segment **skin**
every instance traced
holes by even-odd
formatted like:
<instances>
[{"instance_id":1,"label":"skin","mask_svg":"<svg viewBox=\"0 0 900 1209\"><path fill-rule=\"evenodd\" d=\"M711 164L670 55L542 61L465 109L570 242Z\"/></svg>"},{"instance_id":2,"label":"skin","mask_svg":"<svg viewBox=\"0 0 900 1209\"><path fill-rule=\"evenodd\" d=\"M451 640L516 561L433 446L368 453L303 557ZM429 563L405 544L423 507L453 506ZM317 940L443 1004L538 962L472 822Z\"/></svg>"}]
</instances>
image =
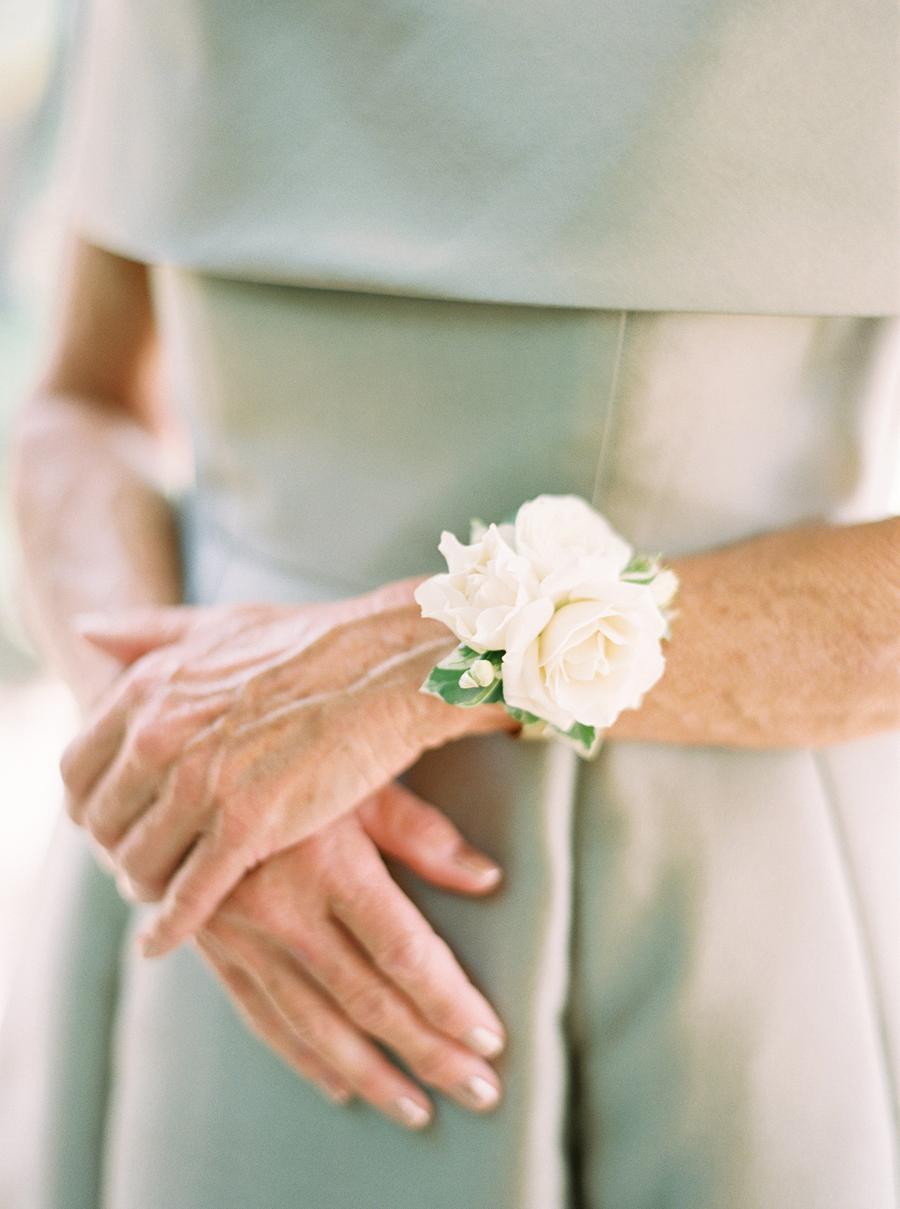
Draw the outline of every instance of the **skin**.
<instances>
[{"instance_id":1,"label":"skin","mask_svg":"<svg viewBox=\"0 0 900 1209\"><path fill-rule=\"evenodd\" d=\"M420 1077L480 1111L491 1106L489 1088L499 1093L498 1078L481 1055L494 1056L503 1045L503 1026L449 951L388 875L378 856L378 846L437 884L459 893L484 894L497 886L501 871L487 856L472 849L441 814L412 795L383 784L370 801L309 841L283 853L243 880L196 936L195 943L219 976L245 1020L288 1062L333 1098L357 1094L403 1125L421 1129L433 1111L428 1095L373 1049L372 1037L396 1040L396 1051ZM31 630L45 655L69 683L88 722L100 701L119 697L139 651L120 641L114 654L84 640L71 621L86 610L152 609L159 620L181 597L175 526L164 492L163 469L175 464L184 439L157 388L155 337L145 267L75 240L68 256L52 344L42 373L19 416L12 449L15 505L22 557L21 590ZM365 936L352 948L356 917L342 916L342 897L372 906ZM125 895L138 896L125 871L97 844L97 854L118 876ZM347 937L341 961L320 941L341 928ZM233 632L247 618L245 609L220 618ZM265 635L267 658L275 646L274 609L272 631ZM401 1039L396 1021L418 1021ZM298 911L299 886L304 887L303 918ZM473 1086L484 1094L476 1105Z\"/></svg>"},{"instance_id":2,"label":"skin","mask_svg":"<svg viewBox=\"0 0 900 1209\"><path fill-rule=\"evenodd\" d=\"M196 931L247 871L351 810L414 762L423 751L470 733L512 725L503 710L461 711L416 690L435 661L452 649L454 640L440 623L424 622L410 600L411 586L403 582L351 600L301 607L263 605L173 609L137 618L142 652L91 712L83 730L63 754L62 769L71 813L151 900L165 891L164 904L142 947L148 956L165 953ZM110 644L124 656L138 633Z\"/></svg>"},{"instance_id":3,"label":"skin","mask_svg":"<svg viewBox=\"0 0 900 1209\"><path fill-rule=\"evenodd\" d=\"M808 523L672 562L681 580L665 674L637 711L624 711L608 734L615 738L751 748L821 747L900 727L900 519L893 517L881 521L845 526Z\"/></svg>"},{"instance_id":4,"label":"skin","mask_svg":"<svg viewBox=\"0 0 900 1209\"><path fill-rule=\"evenodd\" d=\"M148 939L148 952L162 953L196 931L201 947L257 1029L283 1054L330 1064L357 1089L371 1086L327 1029L310 998L282 962L283 935L254 896L264 927L222 916L256 879L275 877L279 861L313 843L326 886L330 859L314 841L358 812L423 751L471 732L510 726L499 707L459 711L416 692L427 668L455 643L445 630L417 616L410 580L352 600L292 609L268 606L172 607L172 546L159 491L121 452L113 434L120 425L161 447L164 406L137 402L153 329L139 269L126 262L111 296L130 296L140 319L105 312L108 296L76 273L68 313L60 321L61 347L30 402L19 443L18 506L23 542L33 550L30 590L48 646L78 685L78 670L91 665L86 640L118 669L90 702L89 717L61 761L70 810L145 898L165 897ZM609 733L611 738L748 747L818 746L900 727L900 520L845 527L811 524L674 561L681 584L666 673L638 711L624 713ZM98 459L127 504L111 520L97 500L92 479ZM126 609L73 630L75 611L118 606ZM82 247L81 257L119 273L119 259ZM132 591L92 593L90 570L103 582L133 584ZM111 377L102 350L115 345L117 370ZM246 932L264 932L267 944L251 949ZM324 890L319 905L333 923L336 911ZM59 515L61 493L79 523ZM387 979L410 993L390 961ZM291 1037L273 1032L279 1020L291 1023ZM125 323L125 334L110 342L109 327ZM158 579L146 571L166 565Z\"/></svg>"}]
</instances>

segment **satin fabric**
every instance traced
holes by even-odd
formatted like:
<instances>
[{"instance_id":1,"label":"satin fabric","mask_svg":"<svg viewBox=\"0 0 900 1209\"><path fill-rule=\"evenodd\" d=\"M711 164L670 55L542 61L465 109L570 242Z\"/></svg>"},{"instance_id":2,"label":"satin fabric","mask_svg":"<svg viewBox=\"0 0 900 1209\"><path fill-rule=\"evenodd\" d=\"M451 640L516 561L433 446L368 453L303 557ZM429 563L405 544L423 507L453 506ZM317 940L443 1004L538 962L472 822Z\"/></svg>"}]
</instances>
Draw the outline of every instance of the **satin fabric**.
<instances>
[{"instance_id":1,"label":"satin fabric","mask_svg":"<svg viewBox=\"0 0 900 1209\"><path fill-rule=\"evenodd\" d=\"M572 0L376 0L272 0L254 5L238 0L91 0L64 172L77 222L93 240L140 260L173 262L250 279L376 292L553 306L803 314L892 314L900 310L900 11L893 0Z\"/></svg>"},{"instance_id":2,"label":"satin fabric","mask_svg":"<svg viewBox=\"0 0 900 1209\"><path fill-rule=\"evenodd\" d=\"M487 902L468 902L397 875L501 1011L511 1040L500 1066L507 1094L497 1113L479 1119L443 1101L428 1134L410 1137L366 1108L333 1109L248 1034L202 961L189 948L159 962L141 962L130 943L143 913L123 908L71 829L63 825L36 930L39 956L20 980L4 1035L1 1103L18 1126L16 1146L4 1153L0 1201L14 1209L283 1209L460 1209L769 1209L894 1209L899 972L895 928L900 897L900 733L822 749L751 751L608 742L595 762L581 763L568 748L495 736L463 741L423 757L405 778L504 864L505 887ZM152 275L171 398L187 420L196 448L196 487L179 504L188 600L325 600L441 564L435 545L442 526L463 531L470 514L496 518L538 490L573 490L593 499L640 547L683 553L815 516L841 521L889 513L900 438L897 320L669 313L521 307L258 284L162 265Z\"/></svg>"}]
</instances>

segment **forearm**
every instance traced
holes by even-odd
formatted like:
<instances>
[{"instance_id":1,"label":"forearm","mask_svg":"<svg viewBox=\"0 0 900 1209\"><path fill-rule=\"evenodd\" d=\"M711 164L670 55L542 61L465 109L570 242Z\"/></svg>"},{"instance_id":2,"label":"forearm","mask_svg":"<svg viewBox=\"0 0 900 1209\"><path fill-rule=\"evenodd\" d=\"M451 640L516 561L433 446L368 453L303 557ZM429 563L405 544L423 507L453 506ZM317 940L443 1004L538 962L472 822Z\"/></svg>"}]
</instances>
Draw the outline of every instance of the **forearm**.
<instances>
[{"instance_id":1,"label":"forearm","mask_svg":"<svg viewBox=\"0 0 900 1209\"><path fill-rule=\"evenodd\" d=\"M46 389L37 391L22 413L16 430L13 453L14 503L21 554L20 589L29 629L48 662L64 677L83 706L114 678L117 663L79 638L72 630L71 617L78 612L177 602L181 596L176 531L173 514L160 485L162 443L134 420L96 400Z\"/></svg>"},{"instance_id":2,"label":"forearm","mask_svg":"<svg viewBox=\"0 0 900 1209\"><path fill-rule=\"evenodd\" d=\"M681 582L665 673L637 711L625 711L609 733L610 738L747 747L821 746L900 726L900 518L853 526L811 526L773 533L729 547L674 561Z\"/></svg>"}]
</instances>

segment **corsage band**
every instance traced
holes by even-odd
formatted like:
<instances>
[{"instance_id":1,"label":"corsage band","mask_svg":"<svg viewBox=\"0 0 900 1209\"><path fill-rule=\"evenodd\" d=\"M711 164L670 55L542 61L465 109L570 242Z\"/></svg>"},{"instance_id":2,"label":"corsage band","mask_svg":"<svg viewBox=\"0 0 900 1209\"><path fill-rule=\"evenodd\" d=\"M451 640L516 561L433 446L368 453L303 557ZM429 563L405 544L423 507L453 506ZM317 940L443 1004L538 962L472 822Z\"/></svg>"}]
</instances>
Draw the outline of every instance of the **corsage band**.
<instances>
[{"instance_id":1,"label":"corsage band","mask_svg":"<svg viewBox=\"0 0 900 1209\"><path fill-rule=\"evenodd\" d=\"M664 672L663 640L668 638L678 577L657 558L637 554L598 511L577 495L544 495L523 503L510 523L473 522L468 546L444 530L438 547L449 569L422 582L414 594L423 616L444 622L460 642L455 650L434 667L421 689L464 708L498 701L522 724L526 737L550 736L565 739L585 758L596 754L603 733L624 709L635 709Z\"/></svg>"}]
</instances>

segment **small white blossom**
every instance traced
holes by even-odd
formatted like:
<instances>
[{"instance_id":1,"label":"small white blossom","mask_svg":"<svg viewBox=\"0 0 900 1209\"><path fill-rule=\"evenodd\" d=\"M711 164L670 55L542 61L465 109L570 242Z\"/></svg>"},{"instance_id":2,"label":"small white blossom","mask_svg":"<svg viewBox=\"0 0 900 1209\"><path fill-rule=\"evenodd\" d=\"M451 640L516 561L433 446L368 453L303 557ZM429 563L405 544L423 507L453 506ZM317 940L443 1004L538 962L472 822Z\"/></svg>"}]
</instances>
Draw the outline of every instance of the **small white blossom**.
<instances>
[{"instance_id":1,"label":"small white blossom","mask_svg":"<svg viewBox=\"0 0 900 1209\"><path fill-rule=\"evenodd\" d=\"M492 662L488 660L481 659L474 662L469 669L470 675L477 685L481 687L487 687L494 682L497 676L497 670Z\"/></svg>"}]
</instances>

